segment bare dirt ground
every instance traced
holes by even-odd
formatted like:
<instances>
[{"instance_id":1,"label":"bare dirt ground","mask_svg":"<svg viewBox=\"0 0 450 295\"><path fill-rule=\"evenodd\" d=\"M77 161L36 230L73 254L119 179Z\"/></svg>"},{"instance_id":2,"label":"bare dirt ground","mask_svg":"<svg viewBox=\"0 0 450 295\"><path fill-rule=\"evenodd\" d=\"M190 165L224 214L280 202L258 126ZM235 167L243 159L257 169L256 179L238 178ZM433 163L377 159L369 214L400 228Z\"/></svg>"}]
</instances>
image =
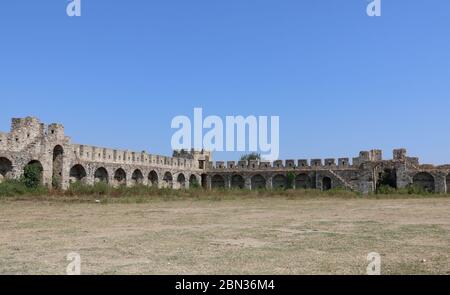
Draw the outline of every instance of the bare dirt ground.
<instances>
[{"instance_id":1,"label":"bare dirt ground","mask_svg":"<svg viewBox=\"0 0 450 295\"><path fill-rule=\"evenodd\" d=\"M67 265L66 254L77 251L82 257L82 274L366 274L368 252L379 252L382 256L382 274L450 274L450 198L377 200L373 199L318 199L292 200L271 198L241 200L155 201L139 204L102 204L29 201L0 201L0 274L65 274Z\"/></svg>"}]
</instances>

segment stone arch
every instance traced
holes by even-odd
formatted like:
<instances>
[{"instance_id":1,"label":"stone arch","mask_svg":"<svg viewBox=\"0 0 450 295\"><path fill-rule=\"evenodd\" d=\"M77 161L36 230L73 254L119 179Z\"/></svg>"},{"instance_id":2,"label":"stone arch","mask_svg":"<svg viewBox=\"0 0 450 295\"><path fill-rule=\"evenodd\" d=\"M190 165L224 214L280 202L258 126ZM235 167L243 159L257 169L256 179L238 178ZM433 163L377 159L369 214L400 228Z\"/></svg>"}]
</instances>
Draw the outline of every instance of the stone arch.
<instances>
[{"instance_id":1,"label":"stone arch","mask_svg":"<svg viewBox=\"0 0 450 295\"><path fill-rule=\"evenodd\" d=\"M425 172L420 172L416 174L415 174L413 178L413 185L418 188L428 192L434 192L435 190L435 180L432 174Z\"/></svg>"},{"instance_id":2,"label":"stone arch","mask_svg":"<svg viewBox=\"0 0 450 295\"><path fill-rule=\"evenodd\" d=\"M296 189L311 189L312 187L312 183L311 179L307 174L303 173L304 174L298 174L295 179L295 183Z\"/></svg>"},{"instance_id":3,"label":"stone arch","mask_svg":"<svg viewBox=\"0 0 450 295\"><path fill-rule=\"evenodd\" d=\"M8 159L4 157L0 157L0 183L4 180L9 178L11 177L12 167L12 162Z\"/></svg>"},{"instance_id":4,"label":"stone arch","mask_svg":"<svg viewBox=\"0 0 450 295\"><path fill-rule=\"evenodd\" d=\"M114 185L118 186L125 185L126 185L127 181L126 172L121 168L119 168L115 171L114 176Z\"/></svg>"},{"instance_id":5,"label":"stone arch","mask_svg":"<svg viewBox=\"0 0 450 295\"><path fill-rule=\"evenodd\" d=\"M94 174L94 182L96 183L101 182L105 183L109 183L109 176L108 171L103 167L97 168Z\"/></svg>"},{"instance_id":6,"label":"stone arch","mask_svg":"<svg viewBox=\"0 0 450 295\"><path fill-rule=\"evenodd\" d=\"M214 189L221 189L225 188L225 178L221 175L217 175L219 174L215 175L211 178L211 187Z\"/></svg>"},{"instance_id":7,"label":"stone arch","mask_svg":"<svg viewBox=\"0 0 450 295\"><path fill-rule=\"evenodd\" d=\"M173 177L171 173L170 172L166 172L164 175L163 179L164 183L167 188L173 188Z\"/></svg>"},{"instance_id":8,"label":"stone arch","mask_svg":"<svg viewBox=\"0 0 450 295\"><path fill-rule=\"evenodd\" d=\"M266 179L261 175L260 174L253 176L251 179L251 189L254 190L261 189L265 189L266 187Z\"/></svg>"},{"instance_id":9,"label":"stone arch","mask_svg":"<svg viewBox=\"0 0 450 295\"><path fill-rule=\"evenodd\" d=\"M148 178L148 184L153 187L158 187L159 178L157 172L153 170L149 173Z\"/></svg>"},{"instance_id":10,"label":"stone arch","mask_svg":"<svg viewBox=\"0 0 450 295\"><path fill-rule=\"evenodd\" d=\"M279 174L277 175L275 175L272 179L272 185L273 189L286 189L287 187L287 178L285 175Z\"/></svg>"},{"instance_id":11,"label":"stone arch","mask_svg":"<svg viewBox=\"0 0 450 295\"><path fill-rule=\"evenodd\" d=\"M245 181L244 177L238 174L236 174L232 176L231 181L231 188L236 189L244 189L245 187Z\"/></svg>"},{"instance_id":12,"label":"stone arch","mask_svg":"<svg viewBox=\"0 0 450 295\"><path fill-rule=\"evenodd\" d=\"M177 182L180 188L185 188L186 186L186 179L183 173L180 173L177 177Z\"/></svg>"},{"instance_id":13,"label":"stone arch","mask_svg":"<svg viewBox=\"0 0 450 295\"><path fill-rule=\"evenodd\" d=\"M133 185L138 185L143 184L144 180L143 174L142 174L141 170L137 169L133 172L132 177L132 181Z\"/></svg>"},{"instance_id":14,"label":"stone arch","mask_svg":"<svg viewBox=\"0 0 450 295\"><path fill-rule=\"evenodd\" d=\"M52 179L52 186L55 188L61 188L62 186L62 178L63 164L64 150L62 146L60 145L56 145L53 150L53 158Z\"/></svg>"},{"instance_id":15,"label":"stone arch","mask_svg":"<svg viewBox=\"0 0 450 295\"><path fill-rule=\"evenodd\" d=\"M201 177L201 184L202 188L207 189L208 187L208 178L207 174L202 174Z\"/></svg>"},{"instance_id":16,"label":"stone arch","mask_svg":"<svg viewBox=\"0 0 450 295\"><path fill-rule=\"evenodd\" d=\"M43 167L42 163L38 160L32 160L24 167L31 165L36 165L41 169L39 170L43 171Z\"/></svg>"},{"instance_id":17,"label":"stone arch","mask_svg":"<svg viewBox=\"0 0 450 295\"><path fill-rule=\"evenodd\" d=\"M329 177L323 177L322 182L322 189L323 191L327 191L332 189L332 179Z\"/></svg>"},{"instance_id":18,"label":"stone arch","mask_svg":"<svg viewBox=\"0 0 450 295\"><path fill-rule=\"evenodd\" d=\"M386 168L385 168L381 171L376 171L379 173L375 175L377 177L376 186L377 189L381 189L380 188L385 186L393 188L397 188L397 173L396 169Z\"/></svg>"},{"instance_id":19,"label":"stone arch","mask_svg":"<svg viewBox=\"0 0 450 295\"><path fill-rule=\"evenodd\" d=\"M69 183L81 182L85 182L87 175L85 168L82 165L78 164L76 165L74 165L70 170L69 177Z\"/></svg>"}]
</instances>

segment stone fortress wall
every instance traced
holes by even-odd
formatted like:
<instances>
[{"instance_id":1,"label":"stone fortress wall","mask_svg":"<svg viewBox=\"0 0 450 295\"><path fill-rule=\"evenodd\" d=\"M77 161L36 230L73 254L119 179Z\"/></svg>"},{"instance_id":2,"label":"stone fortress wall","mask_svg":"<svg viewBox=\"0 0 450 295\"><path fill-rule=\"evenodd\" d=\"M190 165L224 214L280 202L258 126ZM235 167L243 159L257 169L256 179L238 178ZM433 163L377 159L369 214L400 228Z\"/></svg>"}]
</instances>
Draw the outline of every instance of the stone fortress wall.
<instances>
[{"instance_id":1,"label":"stone fortress wall","mask_svg":"<svg viewBox=\"0 0 450 295\"><path fill-rule=\"evenodd\" d=\"M86 145L72 144L70 138L64 135L64 127L60 124L43 125L37 118L28 117L21 119L12 119L11 133L0 133L0 181L9 178L19 178L23 173L25 166L31 163L36 163L42 167L44 184L66 189L74 182L80 181L90 185L101 180L115 186L122 185L131 186L140 184L163 188L167 187L176 189L187 188L194 180L207 189L229 188L236 189L280 189L288 187L291 177L293 189L314 189L327 190L337 188L345 188L364 193L373 192L379 185L387 185L397 188L402 188L413 185L431 192L446 193L450 185L450 165L437 166L420 164L418 158L408 157L405 149L394 150L392 159L384 161L381 150L362 151L359 156L352 159L347 158L333 159L292 160L269 162L261 161L213 162L211 153L203 151L191 151L171 157L150 154L146 152L137 152L111 149Z\"/></svg>"},{"instance_id":2,"label":"stone fortress wall","mask_svg":"<svg viewBox=\"0 0 450 295\"><path fill-rule=\"evenodd\" d=\"M97 181L104 181L114 185L126 185L130 186L134 184L154 185L161 188L165 187L180 188L189 186L189 181L195 176L200 183L200 174L205 169L200 169L199 164L210 160L210 153L191 151L192 159L171 157L150 154L146 152L137 152L111 149L86 145L72 144L70 138L64 135L64 127L59 124L44 125L36 118L28 117L23 119L12 119L11 133L0 133L0 179L11 178L19 178L23 173L25 166L31 163L37 163L42 166L44 184L49 186L54 185L66 190L72 182L81 181L87 184L93 184Z\"/></svg>"}]
</instances>

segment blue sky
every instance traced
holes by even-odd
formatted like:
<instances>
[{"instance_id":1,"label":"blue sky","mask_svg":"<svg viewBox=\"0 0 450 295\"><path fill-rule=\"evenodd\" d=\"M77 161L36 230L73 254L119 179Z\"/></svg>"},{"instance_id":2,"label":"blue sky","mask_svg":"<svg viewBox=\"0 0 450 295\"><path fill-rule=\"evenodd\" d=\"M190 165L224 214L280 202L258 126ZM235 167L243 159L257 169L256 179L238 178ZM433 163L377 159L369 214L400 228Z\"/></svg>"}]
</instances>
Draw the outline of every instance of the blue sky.
<instances>
[{"instance_id":1,"label":"blue sky","mask_svg":"<svg viewBox=\"0 0 450 295\"><path fill-rule=\"evenodd\" d=\"M169 126L173 117L179 115L192 115L194 107L203 107L205 115L280 115L281 158L316 158L354 156L361 150L382 148L389 159L394 147L406 147L411 155L419 156L427 163L450 163L450 0L382 0L382 17L371 18L366 15L367 0L304 0L134 0L126 1L82 0L82 17L69 18L64 11L68 2L64 0L30 1L3 0L0 4L0 130L9 131L10 118L30 115L39 116L45 123L62 122L73 142L170 154L170 143L173 131ZM236 154L220 154L216 158L232 159Z\"/></svg>"}]
</instances>

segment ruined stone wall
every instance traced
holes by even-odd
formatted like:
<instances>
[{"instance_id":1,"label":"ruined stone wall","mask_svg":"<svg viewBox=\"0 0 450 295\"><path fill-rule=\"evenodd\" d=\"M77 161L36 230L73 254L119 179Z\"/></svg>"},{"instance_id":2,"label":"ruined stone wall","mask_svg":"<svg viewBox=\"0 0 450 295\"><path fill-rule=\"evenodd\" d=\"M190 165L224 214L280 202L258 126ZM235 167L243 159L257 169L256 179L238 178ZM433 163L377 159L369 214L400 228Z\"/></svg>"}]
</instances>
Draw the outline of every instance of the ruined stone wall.
<instances>
[{"instance_id":1,"label":"ruined stone wall","mask_svg":"<svg viewBox=\"0 0 450 295\"><path fill-rule=\"evenodd\" d=\"M294 181L288 185L293 189L316 189L327 190L337 188L351 189L365 194L373 192L381 185L388 185L394 188L404 188L413 185L420 189L438 193L445 193L450 183L450 165L436 167L429 165L419 165L419 158L408 157L405 149L393 150L393 159L384 161L380 150L363 151L351 161L347 158L331 159L313 159L309 161L305 159L268 162L264 161L230 161L226 163L222 161L208 163L208 178L205 186L209 188L238 188L255 189L259 188L276 189L287 188L289 177L294 177Z\"/></svg>"},{"instance_id":2,"label":"ruined stone wall","mask_svg":"<svg viewBox=\"0 0 450 295\"><path fill-rule=\"evenodd\" d=\"M129 186L140 184L158 187L188 188L190 181L195 180L206 188L261 189L283 189L289 187L296 189L314 189L327 190L337 188L344 188L366 193L372 192L381 185L387 185L397 188L403 188L413 185L431 192L446 193L450 184L450 165L437 166L421 165L418 158L408 157L405 149L394 150L392 160L384 160L380 150L362 151L358 157L333 159L305 159L268 162L264 161L212 161L212 154L205 151L175 152L176 157L170 157L126 150L120 150L72 143L69 137L65 136L64 127L60 124L43 125L37 118L28 117L21 119L12 119L11 129L9 133L0 133L0 181L10 178L19 178L23 173L25 166L30 163L38 163L43 167L43 184L67 189L73 182L82 182L88 184L103 181L111 185L125 185Z\"/></svg>"},{"instance_id":3,"label":"ruined stone wall","mask_svg":"<svg viewBox=\"0 0 450 295\"><path fill-rule=\"evenodd\" d=\"M138 183L146 185L150 184L160 187L171 187L176 188L189 187L189 180L194 178L201 183L201 174L203 170L199 169L199 160L210 160L210 154L205 152L196 152L192 159L167 157L159 155L153 155L146 152L139 152L111 149L86 145L72 144L70 138L65 136L62 124L52 124L45 126L37 118L28 117L21 119L13 119L10 133L0 133L0 182L9 177L17 179L23 174L25 166L30 163L39 163L43 170L43 183L48 186L53 186L67 189L72 182L79 181L89 184L93 184L101 179L112 185L124 184L130 186ZM123 180L119 177L122 171L124 175Z\"/></svg>"}]
</instances>

